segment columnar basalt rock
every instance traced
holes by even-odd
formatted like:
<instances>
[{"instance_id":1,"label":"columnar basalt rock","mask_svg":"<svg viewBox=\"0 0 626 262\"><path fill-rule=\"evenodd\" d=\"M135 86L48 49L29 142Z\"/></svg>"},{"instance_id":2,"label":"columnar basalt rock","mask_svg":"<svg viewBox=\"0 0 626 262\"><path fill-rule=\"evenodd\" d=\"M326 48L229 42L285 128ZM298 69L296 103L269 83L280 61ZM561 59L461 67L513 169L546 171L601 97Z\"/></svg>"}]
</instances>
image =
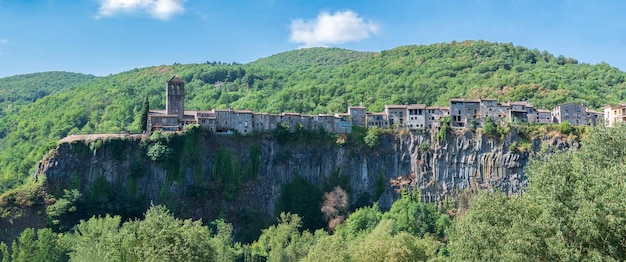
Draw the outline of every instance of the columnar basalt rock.
<instances>
[{"instance_id":1,"label":"columnar basalt rock","mask_svg":"<svg viewBox=\"0 0 626 262\"><path fill-rule=\"evenodd\" d=\"M142 197L146 206L162 201L164 192L178 201L190 216L214 217L212 205L219 203L232 209L249 208L270 216L274 216L274 205L280 193L281 186L290 182L295 176L299 176L313 184L322 186L332 174L349 177L353 203L359 196L374 195L376 178L383 175L386 182L384 193L377 200L382 209L389 208L395 199L399 198L401 189L420 190L424 200L436 202L464 190L472 189L499 190L509 194L516 194L522 191L527 183L524 169L530 157L543 147L560 148L575 146L559 139L542 138L532 141L531 151L524 153L509 152L509 145L522 140L513 131L503 139L492 139L468 130L464 131L456 130L439 143L429 135L406 131L380 137L380 145L375 149L370 149L365 146L339 146L333 141L293 143L283 143L268 135L246 136L210 135L198 137L199 150L197 161L179 161L186 164L176 170L183 176L172 180L172 171L142 155L141 139L125 139L126 147L122 150L109 147L106 141L97 149L91 150L85 141L61 143L52 157L43 162L37 174L46 177L48 192L59 192L60 188L78 187L86 196L97 180L103 177L111 186L114 192L134 190L131 195ZM252 163L248 152L253 145L259 148L258 168L254 177L244 179L241 189L232 200L212 199L213 195L202 193L211 188L215 174L217 151L228 152L241 170L248 170ZM189 192L199 189L203 199Z\"/></svg>"}]
</instances>

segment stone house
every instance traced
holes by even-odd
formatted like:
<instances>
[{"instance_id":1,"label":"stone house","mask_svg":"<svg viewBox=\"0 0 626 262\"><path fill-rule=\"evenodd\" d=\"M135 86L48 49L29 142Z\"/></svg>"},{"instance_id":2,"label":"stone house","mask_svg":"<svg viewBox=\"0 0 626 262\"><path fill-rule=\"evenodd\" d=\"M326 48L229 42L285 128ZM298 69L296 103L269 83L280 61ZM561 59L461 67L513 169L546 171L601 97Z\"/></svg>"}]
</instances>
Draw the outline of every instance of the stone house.
<instances>
[{"instance_id":1,"label":"stone house","mask_svg":"<svg viewBox=\"0 0 626 262\"><path fill-rule=\"evenodd\" d=\"M479 125L481 120L480 111L480 100L456 99L450 99L450 117L451 115L450 125L453 127L467 127L473 124Z\"/></svg>"},{"instance_id":2,"label":"stone house","mask_svg":"<svg viewBox=\"0 0 626 262\"><path fill-rule=\"evenodd\" d=\"M603 119L603 112L600 112L587 109L586 111L587 125L593 126L597 126L598 124L602 123Z\"/></svg>"},{"instance_id":3,"label":"stone house","mask_svg":"<svg viewBox=\"0 0 626 262\"><path fill-rule=\"evenodd\" d=\"M556 106L552 111L553 123L561 123L567 121L572 125L587 125L586 108L580 104L571 102L562 104Z\"/></svg>"},{"instance_id":4,"label":"stone house","mask_svg":"<svg viewBox=\"0 0 626 262\"><path fill-rule=\"evenodd\" d=\"M430 130L431 129L438 129L440 126L440 119L444 118L444 117L449 115L450 113L449 107L426 107L425 110L426 115L425 116L425 121L426 129Z\"/></svg>"},{"instance_id":5,"label":"stone house","mask_svg":"<svg viewBox=\"0 0 626 262\"><path fill-rule=\"evenodd\" d=\"M480 106L480 118L481 126L485 123L488 118L492 120L492 123L499 124L501 118L503 118L504 113L503 107L498 103L496 99L490 98L479 98Z\"/></svg>"},{"instance_id":6,"label":"stone house","mask_svg":"<svg viewBox=\"0 0 626 262\"><path fill-rule=\"evenodd\" d=\"M412 105L407 105L407 118L408 128L411 130L424 129L426 128L426 105L422 104L410 104Z\"/></svg>"},{"instance_id":7,"label":"stone house","mask_svg":"<svg viewBox=\"0 0 626 262\"><path fill-rule=\"evenodd\" d=\"M406 125L406 120L407 106L405 105L385 105L384 113L386 114L388 122L390 127L405 127Z\"/></svg>"},{"instance_id":8,"label":"stone house","mask_svg":"<svg viewBox=\"0 0 626 262\"><path fill-rule=\"evenodd\" d=\"M349 107L348 108L348 115L350 116L352 123L353 126L362 126L362 127L366 126L366 114L367 112L365 107L361 106L351 106Z\"/></svg>"},{"instance_id":9,"label":"stone house","mask_svg":"<svg viewBox=\"0 0 626 262\"><path fill-rule=\"evenodd\" d=\"M366 116L367 123L367 127L389 128L389 122L387 118L387 114L383 112L379 112L381 113L367 113L367 118Z\"/></svg>"},{"instance_id":10,"label":"stone house","mask_svg":"<svg viewBox=\"0 0 626 262\"><path fill-rule=\"evenodd\" d=\"M266 113L253 113L252 118L252 125L253 130L261 132L268 131L270 130L270 114Z\"/></svg>"},{"instance_id":11,"label":"stone house","mask_svg":"<svg viewBox=\"0 0 626 262\"><path fill-rule=\"evenodd\" d=\"M197 121L197 122L201 127L205 128L210 131L215 132L216 128L216 120L215 113L212 111L199 111L195 114Z\"/></svg>"},{"instance_id":12,"label":"stone house","mask_svg":"<svg viewBox=\"0 0 626 262\"><path fill-rule=\"evenodd\" d=\"M165 110L150 110L148 116L148 126L147 128L148 132L160 130L163 131L178 131L182 130L182 123L180 123L178 115L168 115Z\"/></svg>"},{"instance_id":13,"label":"stone house","mask_svg":"<svg viewBox=\"0 0 626 262\"><path fill-rule=\"evenodd\" d=\"M312 116L312 124L311 128L314 130L321 128L328 132L334 132L334 116L330 114L319 114L316 116Z\"/></svg>"},{"instance_id":14,"label":"stone house","mask_svg":"<svg viewBox=\"0 0 626 262\"><path fill-rule=\"evenodd\" d=\"M552 119L552 115L550 110L539 109L537 112L535 119L533 122L535 123L548 124L553 122Z\"/></svg>"},{"instance_id":15,"label":"stone house","mask_svg":"<svg viewBox=\"0 0 626 262\"><path fill-rule=\"evenodd\" d=\"M347 114L344 115L335 115L334 119L333 117L334 123L333 129L334 133L351 133L352 127L352 122Z\"/></svg>"}]
</instances>

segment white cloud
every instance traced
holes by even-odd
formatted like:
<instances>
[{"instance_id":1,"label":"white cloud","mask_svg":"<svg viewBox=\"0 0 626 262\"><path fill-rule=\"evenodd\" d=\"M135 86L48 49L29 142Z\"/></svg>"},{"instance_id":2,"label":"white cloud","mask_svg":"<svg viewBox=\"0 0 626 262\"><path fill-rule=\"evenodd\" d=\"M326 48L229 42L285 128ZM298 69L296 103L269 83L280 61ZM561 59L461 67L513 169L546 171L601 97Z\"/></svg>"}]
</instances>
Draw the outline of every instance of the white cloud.
<instances>
[{"instance_id":1,"label":"white cloud","mask_svg":"<svg viewBox=\"0 0 626 262\"><path fill-rule=\"evenodd\" d=\"M0 39L0 44L7 44L8 43L8 39Z\"/></svg>"},{"instance_id":2,"label":"white cloud","mask_svg":"<svg viewBox=\"0 0 626 262\"><path fill-rule=\"evenodd\" d=\"M290 42L303 43L303 47L324 46L331 44L335 44L359 41L365 39L378 32L378 26L373 22L369 21L365 21L356 13L349 10L342 12L335 12L333 15L326 12L321 12L318 16L316 20L310 21L306 21L302 19L293 20L291 23L291 29Z\"/></svg>"},{"instance_id":3,"label":"white cloud","mask_svg":"<svg viewBox=\"0 0 626 262\"><path fill-rule=\"evenodd\" d=\"M120 13L146 12L156 19L167 20L173 16L184 12L183 2L186 0L101 0L101 4L96 18L113 16Z\"/></svg>"}]
</instances>

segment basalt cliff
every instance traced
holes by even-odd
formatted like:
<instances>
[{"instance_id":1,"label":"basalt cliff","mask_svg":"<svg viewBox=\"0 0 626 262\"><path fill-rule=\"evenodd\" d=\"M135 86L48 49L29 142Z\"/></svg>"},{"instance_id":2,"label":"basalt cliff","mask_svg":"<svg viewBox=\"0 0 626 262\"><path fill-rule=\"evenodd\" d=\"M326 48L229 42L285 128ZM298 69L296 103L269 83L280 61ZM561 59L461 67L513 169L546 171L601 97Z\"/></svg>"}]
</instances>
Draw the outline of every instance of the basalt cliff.
<instances>
[{"instance_id":1,"label":"basalt cliff","mask_svg":"<svg viewBox=\"0 0 626 262\"><path fill-rule=\"evenodd\" d=\"M299 176L312 185L320 187L334 183L349 188L352 203L377 201L382 209L389 208L395 199L399 198L402 189L419 190L425 201L440 202L445 198L469 190L481 189L516 194L523 190L527 182L524 169L530 158L539 152L560 149L577 145L576 141L562 136L542 136L533 139L525 138L512 131L503 138L491 138L473 130L452 130L438 142L434 134L404 131L380 134L377 147L371 148L362 143L362 137L322 135L311 137L296 134L218 135L199 130L180 134L165 134L150 138L139 135L109 137L103 136L69 137L61 141L52 155L41 161L37 175L46 177L46 190L59 198L64 189L78 189L83 201L99 201L105 205L129 206L138 205L144 208L152 204L165 204L187 217L214 219L225 214L251 211L260 216L271 217L275 215L275 205L283 187ZM525 150L515 150L515 144L527 143Z\"/></svg>"}]
</instances>

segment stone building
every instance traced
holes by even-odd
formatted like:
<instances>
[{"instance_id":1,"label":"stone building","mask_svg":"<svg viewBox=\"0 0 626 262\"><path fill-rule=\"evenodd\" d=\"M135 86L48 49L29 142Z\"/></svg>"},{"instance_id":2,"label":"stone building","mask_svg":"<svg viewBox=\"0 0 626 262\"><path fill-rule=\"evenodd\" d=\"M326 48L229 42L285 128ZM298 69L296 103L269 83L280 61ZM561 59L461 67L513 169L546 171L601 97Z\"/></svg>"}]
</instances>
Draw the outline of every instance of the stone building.
<instances>
[{"instance_id":1,"label":"stone building","mask_svg":"<svg viewBox=\"0 0 626 262\"><path fill-rule=\"evenodd\" d=\"M445 117L450 115L450 111L449 107L426 107L425 110L426 114L425 117L425 121L426 129L430 130L431 129L437 129L440 127L440 123L441 119Z\"/></svg>"},{"instance_id":2,"label":"stone building","mask_svg":"<svg viewBox=\"0 0 626 262\"><path fill-rule=\"evenodd\" d=\"M407 118L408 128L411 130L424 129L426 128L426 105L422 104L412 104L407 106Z\"/></svg>"},{"instance_id":3,"label":"stone building","mask_svg":"<svg viewBox=\"0 0 626 262\"><path fill-rule=\"evenodd\" d=\"M587 124L591 126L596 126L601 123L602 123L603 119L603 112L600 112L587 109L586 112Z\"/></svg>"},{"instance_id":4,"label":"stone building","mask_svg":"<svg viewBox=\"0 0 626 262\"><path fill-rule=\"evenodd\" d=\"M453 127L467 127L473 124L479 124L481 118L480 113L480 100L454 99L450 99L450 117L451 115L450 125Z\"/></svg>"},{"instance_id":5,"label":"stone building","mask_svg":"<svg viewBox=\"0 0 626 262\"><path fill-rule=\"evenodd\" d=\"M388 122L389 122L389 127L405 127L406 125L406 112L407 106L405 105L385 105L384 113L386 114Z\"/></svg>"},{"instance_id":6,"label":"stone building","mask_svg":"<svg viewBox=\"0 0 626 262\"><path fill-rule=\"evenodd\" d=\"M387 118L387 114L383 112L378 112L380 113L367 113L367 127L389 128L389 122Z\"/></svg>"},{"instance_id":7,"label":"stone building","mask_svg":"<svg viewBox=\"0 0 626 262\"><path fill-rule=\"evenodd\" d=\"M539 109L538 111L537 109L537 114L535 118L534 123L536 123L547 124L552 123L552 115L550 110Z\"/></svg>"},{"instance_id":8,"label":"stone building","mask_svg":"<svg viewBox=\"0 0 626 262\"><path fill-rule=\"evenodd\" d=\"M498 125L502 120L513 123L559 123L567 120L573 125L596 125L604 121L609 127L618 122L626 122L626 104L605 107L603 112L592 111L579 104L567 103L559 105L551 111L537 109L528 102L499 103L494 98L482 98L477 100L463 99L449 99L450 107L429 107L423 104L397 105L386 105L383 112L371 113L362 106L349 106L346 113L310 115L302 115L298 113L282 113L278 114L256 113L249 110L215 109L208 111L184 111L184 81L175 75L166 82L166 110L149 110L147 132L158 130L167 131L182 131L187 125L196 124L218 134L240 133L245 135L255 131L263 132L272 131L280 125L294 132L300 129L309 130L324 130L331 133L350 133L353 126L388 128L408 128L409 130L436 129L440 127L442 118L450 115L450 126L456 128L481 127L488 118Z\"/></svg>"},{"instance_id":9,"label":"stone building","mask_svg":"<svg viewBox=\"0 0 626 262\"><path fill-rule=\"evenodd\" d=\"M558 105L552 110L552 118L554 123L561 123L567 121L572 125L587 125L586 112L586 108L580 104L571 102Z\"/></svg>"},{"instance_id":10,"label":"stone building","mask_svg":"<svg viewBox=\"0 0 626 262\"><path fill-rule=\"evenodd\" d=\"M353 126L366 126L366 108L362 106L351 106L349 107L348 108L348 115L350 116L352 123Z\"/></svg>"}]
</instances>

